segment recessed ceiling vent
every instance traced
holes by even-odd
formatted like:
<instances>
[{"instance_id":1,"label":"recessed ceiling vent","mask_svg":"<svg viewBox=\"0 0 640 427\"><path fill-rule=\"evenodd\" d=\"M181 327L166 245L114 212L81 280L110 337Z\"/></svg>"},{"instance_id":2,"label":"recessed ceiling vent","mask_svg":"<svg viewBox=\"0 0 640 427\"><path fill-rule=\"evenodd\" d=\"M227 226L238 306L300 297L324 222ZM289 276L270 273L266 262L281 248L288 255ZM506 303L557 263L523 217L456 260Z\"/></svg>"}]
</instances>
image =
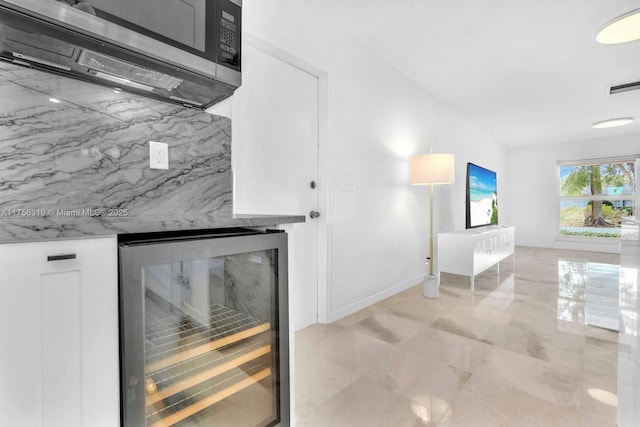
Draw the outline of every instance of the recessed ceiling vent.
<instances>
[{"instance_id":1,"label":"recessed ceiling vent","mask_svg":"<svg viewBox=\"0 0 640 427\"><path fill-rule=\"evenodd\" d=\"M610 94L615 94L628 91L636 90L640 89L640 81L637 81L639 82L628 83L610 87Z\"/></svg>"}]
</instances>

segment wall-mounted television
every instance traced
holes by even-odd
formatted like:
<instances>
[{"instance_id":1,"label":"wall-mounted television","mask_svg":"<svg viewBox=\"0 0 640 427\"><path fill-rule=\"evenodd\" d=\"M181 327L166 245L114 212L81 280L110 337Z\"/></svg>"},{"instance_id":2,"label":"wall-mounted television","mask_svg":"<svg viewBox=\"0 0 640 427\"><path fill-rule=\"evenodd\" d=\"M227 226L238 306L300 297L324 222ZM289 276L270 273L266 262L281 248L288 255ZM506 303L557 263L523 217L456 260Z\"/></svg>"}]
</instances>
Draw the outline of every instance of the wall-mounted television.
<instances>
[{"instance_id":1,"label":"wall-mounted television","mask_svg":"<svg viewBox=\"0 0 640 427\"><path fill-rule=\"evenodd\" d=\"M497 173L493 171L479 166L472 163L467 163L466 188L466 229L485 226L493 224L498 224Z\"/></svg>"}]
</instances>

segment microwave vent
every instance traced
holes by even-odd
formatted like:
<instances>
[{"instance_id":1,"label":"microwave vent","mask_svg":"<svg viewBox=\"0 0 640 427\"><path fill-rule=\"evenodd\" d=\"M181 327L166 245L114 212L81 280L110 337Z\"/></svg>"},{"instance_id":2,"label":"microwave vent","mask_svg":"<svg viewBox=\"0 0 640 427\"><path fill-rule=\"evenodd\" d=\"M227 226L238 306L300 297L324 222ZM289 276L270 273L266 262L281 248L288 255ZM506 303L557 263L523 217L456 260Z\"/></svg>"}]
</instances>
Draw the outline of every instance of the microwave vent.
<instances>
[{"instance_id":1,"label":"microwave vent","mask_svg":"<svg viewBox=\"0 0 640 427\"><path fill-rule=\"evenodd\" d=\"M83 50L78 59L78 63L93 70L142 84L171 91L182 83L182 80L157 71L155 71L114 58L91 51L87 50Z\"/></svg>"}]
</instances>

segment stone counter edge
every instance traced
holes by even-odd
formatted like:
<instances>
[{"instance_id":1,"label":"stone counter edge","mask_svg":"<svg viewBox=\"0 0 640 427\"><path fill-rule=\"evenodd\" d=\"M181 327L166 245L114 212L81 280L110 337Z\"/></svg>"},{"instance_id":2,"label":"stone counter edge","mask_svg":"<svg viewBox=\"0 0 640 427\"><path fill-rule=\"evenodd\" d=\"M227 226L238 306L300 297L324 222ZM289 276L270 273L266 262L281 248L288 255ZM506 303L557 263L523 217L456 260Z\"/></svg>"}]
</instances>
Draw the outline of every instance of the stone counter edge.
<instances>
[{"instance_id":1,"label":"stone counter edge","mask_svg":"<svg viewBox=\"0 0 640 427\"><path fill-rule=\"evenodd\" d=\"M7 243L23 241L40 241L56 239L67 239L106 236L106 235L190 230L224 228L233 227L265 227L285 224L305 222L305 217L301 215L251 215L242 214L238 215L172 219L152 217L120 218L94 217L73 218L72 222L59 217L43 218L22 218L0 219L0 243Z\"/></svg>"}]
</instances>

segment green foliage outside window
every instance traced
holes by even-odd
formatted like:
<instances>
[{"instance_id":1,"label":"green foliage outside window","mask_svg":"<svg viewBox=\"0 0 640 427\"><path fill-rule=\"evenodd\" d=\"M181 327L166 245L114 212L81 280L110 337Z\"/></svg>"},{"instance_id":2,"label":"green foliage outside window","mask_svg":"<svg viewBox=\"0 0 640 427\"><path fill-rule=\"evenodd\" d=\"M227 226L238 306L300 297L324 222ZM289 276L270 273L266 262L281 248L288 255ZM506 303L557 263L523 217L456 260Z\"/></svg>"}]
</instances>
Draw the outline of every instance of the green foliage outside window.
<instances>
[{"instance_id":1,"label":"green foliage outside window","mask_svg":"<svg viewBox=\"0 0 640 427\"><path fill-rule=\"evenodd\" d=\"M492 208L490 222L492 224L498 224L498 210L497 208L495 199L493 199L492 202Z\"/></svg>"},{"instance_id":2,"label":"green foliage outside window","mask_svg":"<svg viewBox=\"0 0 640 427\"><path fill-rule=\"evenodd\" d=\"M559 166L560 180L560 197L561 201L560 216L560 234L571 236L602 237L619 237L619 231L622 218L634 214L633 200L636 189L636 161L619 161L602 163L575 165L563 165Z\"/></svg>"}]
</instances>

